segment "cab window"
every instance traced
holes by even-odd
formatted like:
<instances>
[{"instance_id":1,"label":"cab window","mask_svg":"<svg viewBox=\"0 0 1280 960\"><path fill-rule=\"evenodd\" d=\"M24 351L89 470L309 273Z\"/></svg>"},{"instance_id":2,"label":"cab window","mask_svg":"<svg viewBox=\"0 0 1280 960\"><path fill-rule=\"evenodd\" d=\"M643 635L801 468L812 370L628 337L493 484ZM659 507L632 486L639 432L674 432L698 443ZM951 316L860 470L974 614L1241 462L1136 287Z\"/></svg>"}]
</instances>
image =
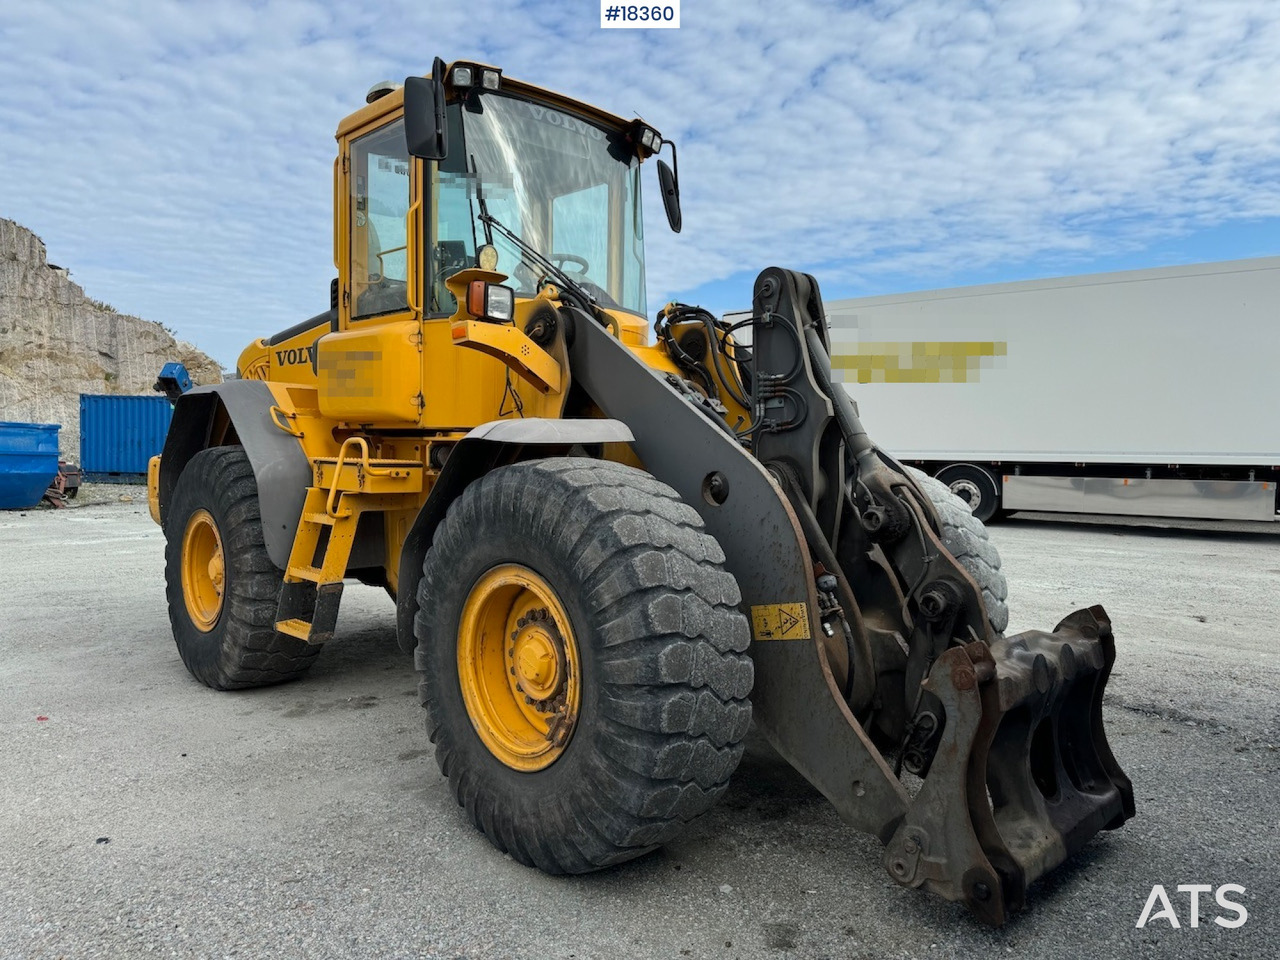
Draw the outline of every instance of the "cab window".
<instances>
[{"instance_id":1,"label":"cab window","mask_svg":"<svg viewBox=\"0 0 1280 960\"><path fill-rule=\"evenodd\" d=\"M354 140L351 147L350 200L352 317L359 318L407 310L406 218L410 205L410 167L401 120Z\"/></svg>"}]
</instances>

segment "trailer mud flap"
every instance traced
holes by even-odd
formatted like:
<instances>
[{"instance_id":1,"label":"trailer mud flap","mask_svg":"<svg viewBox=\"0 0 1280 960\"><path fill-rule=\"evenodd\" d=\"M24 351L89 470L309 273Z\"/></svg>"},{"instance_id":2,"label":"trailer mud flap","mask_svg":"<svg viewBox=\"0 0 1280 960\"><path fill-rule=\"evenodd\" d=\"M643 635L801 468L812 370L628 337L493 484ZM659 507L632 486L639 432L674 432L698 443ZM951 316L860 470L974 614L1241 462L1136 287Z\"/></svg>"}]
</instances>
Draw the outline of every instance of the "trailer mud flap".
<instances>
[{"instance_id":1,"label":"trailer mud flap","mask_svg":"<svg viewBox=\"0 0 1280 960\"><path fill-rule=\"evenodd\" d=\"M945 707L945 729L930 772L905 819L886 847L885 866L898 883L927 889L950 900L963 902L983 921L996 926L1024 905L1027 886L1066 860L1100 830L1116 828L1135 814L1131 784L1114 759L1103 728L1101 704L1115 655L1111 624L1102 606L1070 614L1050 633L1030 631L986 645L980 642L949 649L939 657L924 685Z\"/></svg>"}]
</instances>

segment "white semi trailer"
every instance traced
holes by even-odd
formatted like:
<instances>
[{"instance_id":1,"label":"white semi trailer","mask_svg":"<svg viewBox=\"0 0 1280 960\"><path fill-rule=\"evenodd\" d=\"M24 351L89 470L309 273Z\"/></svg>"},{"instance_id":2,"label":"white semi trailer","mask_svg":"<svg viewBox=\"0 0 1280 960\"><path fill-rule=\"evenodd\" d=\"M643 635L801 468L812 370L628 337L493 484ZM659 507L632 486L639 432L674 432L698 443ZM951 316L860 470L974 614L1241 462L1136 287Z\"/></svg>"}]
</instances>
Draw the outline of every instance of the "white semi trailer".
<instances>
[{"instance_id":1,"label":"white semi trailer","mask_svg":"<svg viewBox=\"0 0 1280 960\"><path fill-rule=\"evenodd\" d=\"M1275 409L1276 366L1280 359L1280 256L1191 266L1011 283L828 302L835 367L882 449L943 479L984 520L1002 511L1025 510L1244 520L1276 520L1280 474L1280 418Z\"/></svg>"}]
</instances>

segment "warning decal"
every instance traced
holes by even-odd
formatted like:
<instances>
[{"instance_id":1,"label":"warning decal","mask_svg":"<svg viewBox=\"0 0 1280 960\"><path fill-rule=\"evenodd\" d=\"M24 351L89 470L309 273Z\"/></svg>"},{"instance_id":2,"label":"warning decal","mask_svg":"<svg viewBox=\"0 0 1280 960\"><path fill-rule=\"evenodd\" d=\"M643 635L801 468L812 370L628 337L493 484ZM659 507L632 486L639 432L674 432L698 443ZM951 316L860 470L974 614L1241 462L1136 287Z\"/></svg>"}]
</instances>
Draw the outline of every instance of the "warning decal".
<instances>
[{"instance_id":1,"label":"warning decal","mask_svg":"<svg viewBox=\"0 0 1280 960\"><path fill-rule=\"evenodd\" d=\"M806 604L802 602L751 606L754 640L759 641L784 640L806 640L811 638Z\"/></svg>"}]
</instances>

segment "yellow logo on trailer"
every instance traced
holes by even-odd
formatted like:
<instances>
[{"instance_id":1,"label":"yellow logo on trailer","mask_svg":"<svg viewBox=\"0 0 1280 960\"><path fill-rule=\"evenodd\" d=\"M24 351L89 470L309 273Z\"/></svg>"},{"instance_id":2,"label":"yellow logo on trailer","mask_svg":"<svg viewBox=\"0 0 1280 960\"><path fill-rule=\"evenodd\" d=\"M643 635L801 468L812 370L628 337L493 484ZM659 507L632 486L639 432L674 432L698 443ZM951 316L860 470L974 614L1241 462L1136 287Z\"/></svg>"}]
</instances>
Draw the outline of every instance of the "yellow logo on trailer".
<instances>
[{"instance_id":1,"label":"yellow logo on trailer","mask_svg":"<svg viewBox=\"0 0 1280 960\"><path fill-rule=\"evenodd\" d=\"M992 359L1007 356L1007 341L912 341L907 342L867 342L856 345L851 352L835 353L832 357L833 375L840 382L875 383L957 383L978 382L982 368L992 368L995 364Z\"/></svg>"}]
</instances>

